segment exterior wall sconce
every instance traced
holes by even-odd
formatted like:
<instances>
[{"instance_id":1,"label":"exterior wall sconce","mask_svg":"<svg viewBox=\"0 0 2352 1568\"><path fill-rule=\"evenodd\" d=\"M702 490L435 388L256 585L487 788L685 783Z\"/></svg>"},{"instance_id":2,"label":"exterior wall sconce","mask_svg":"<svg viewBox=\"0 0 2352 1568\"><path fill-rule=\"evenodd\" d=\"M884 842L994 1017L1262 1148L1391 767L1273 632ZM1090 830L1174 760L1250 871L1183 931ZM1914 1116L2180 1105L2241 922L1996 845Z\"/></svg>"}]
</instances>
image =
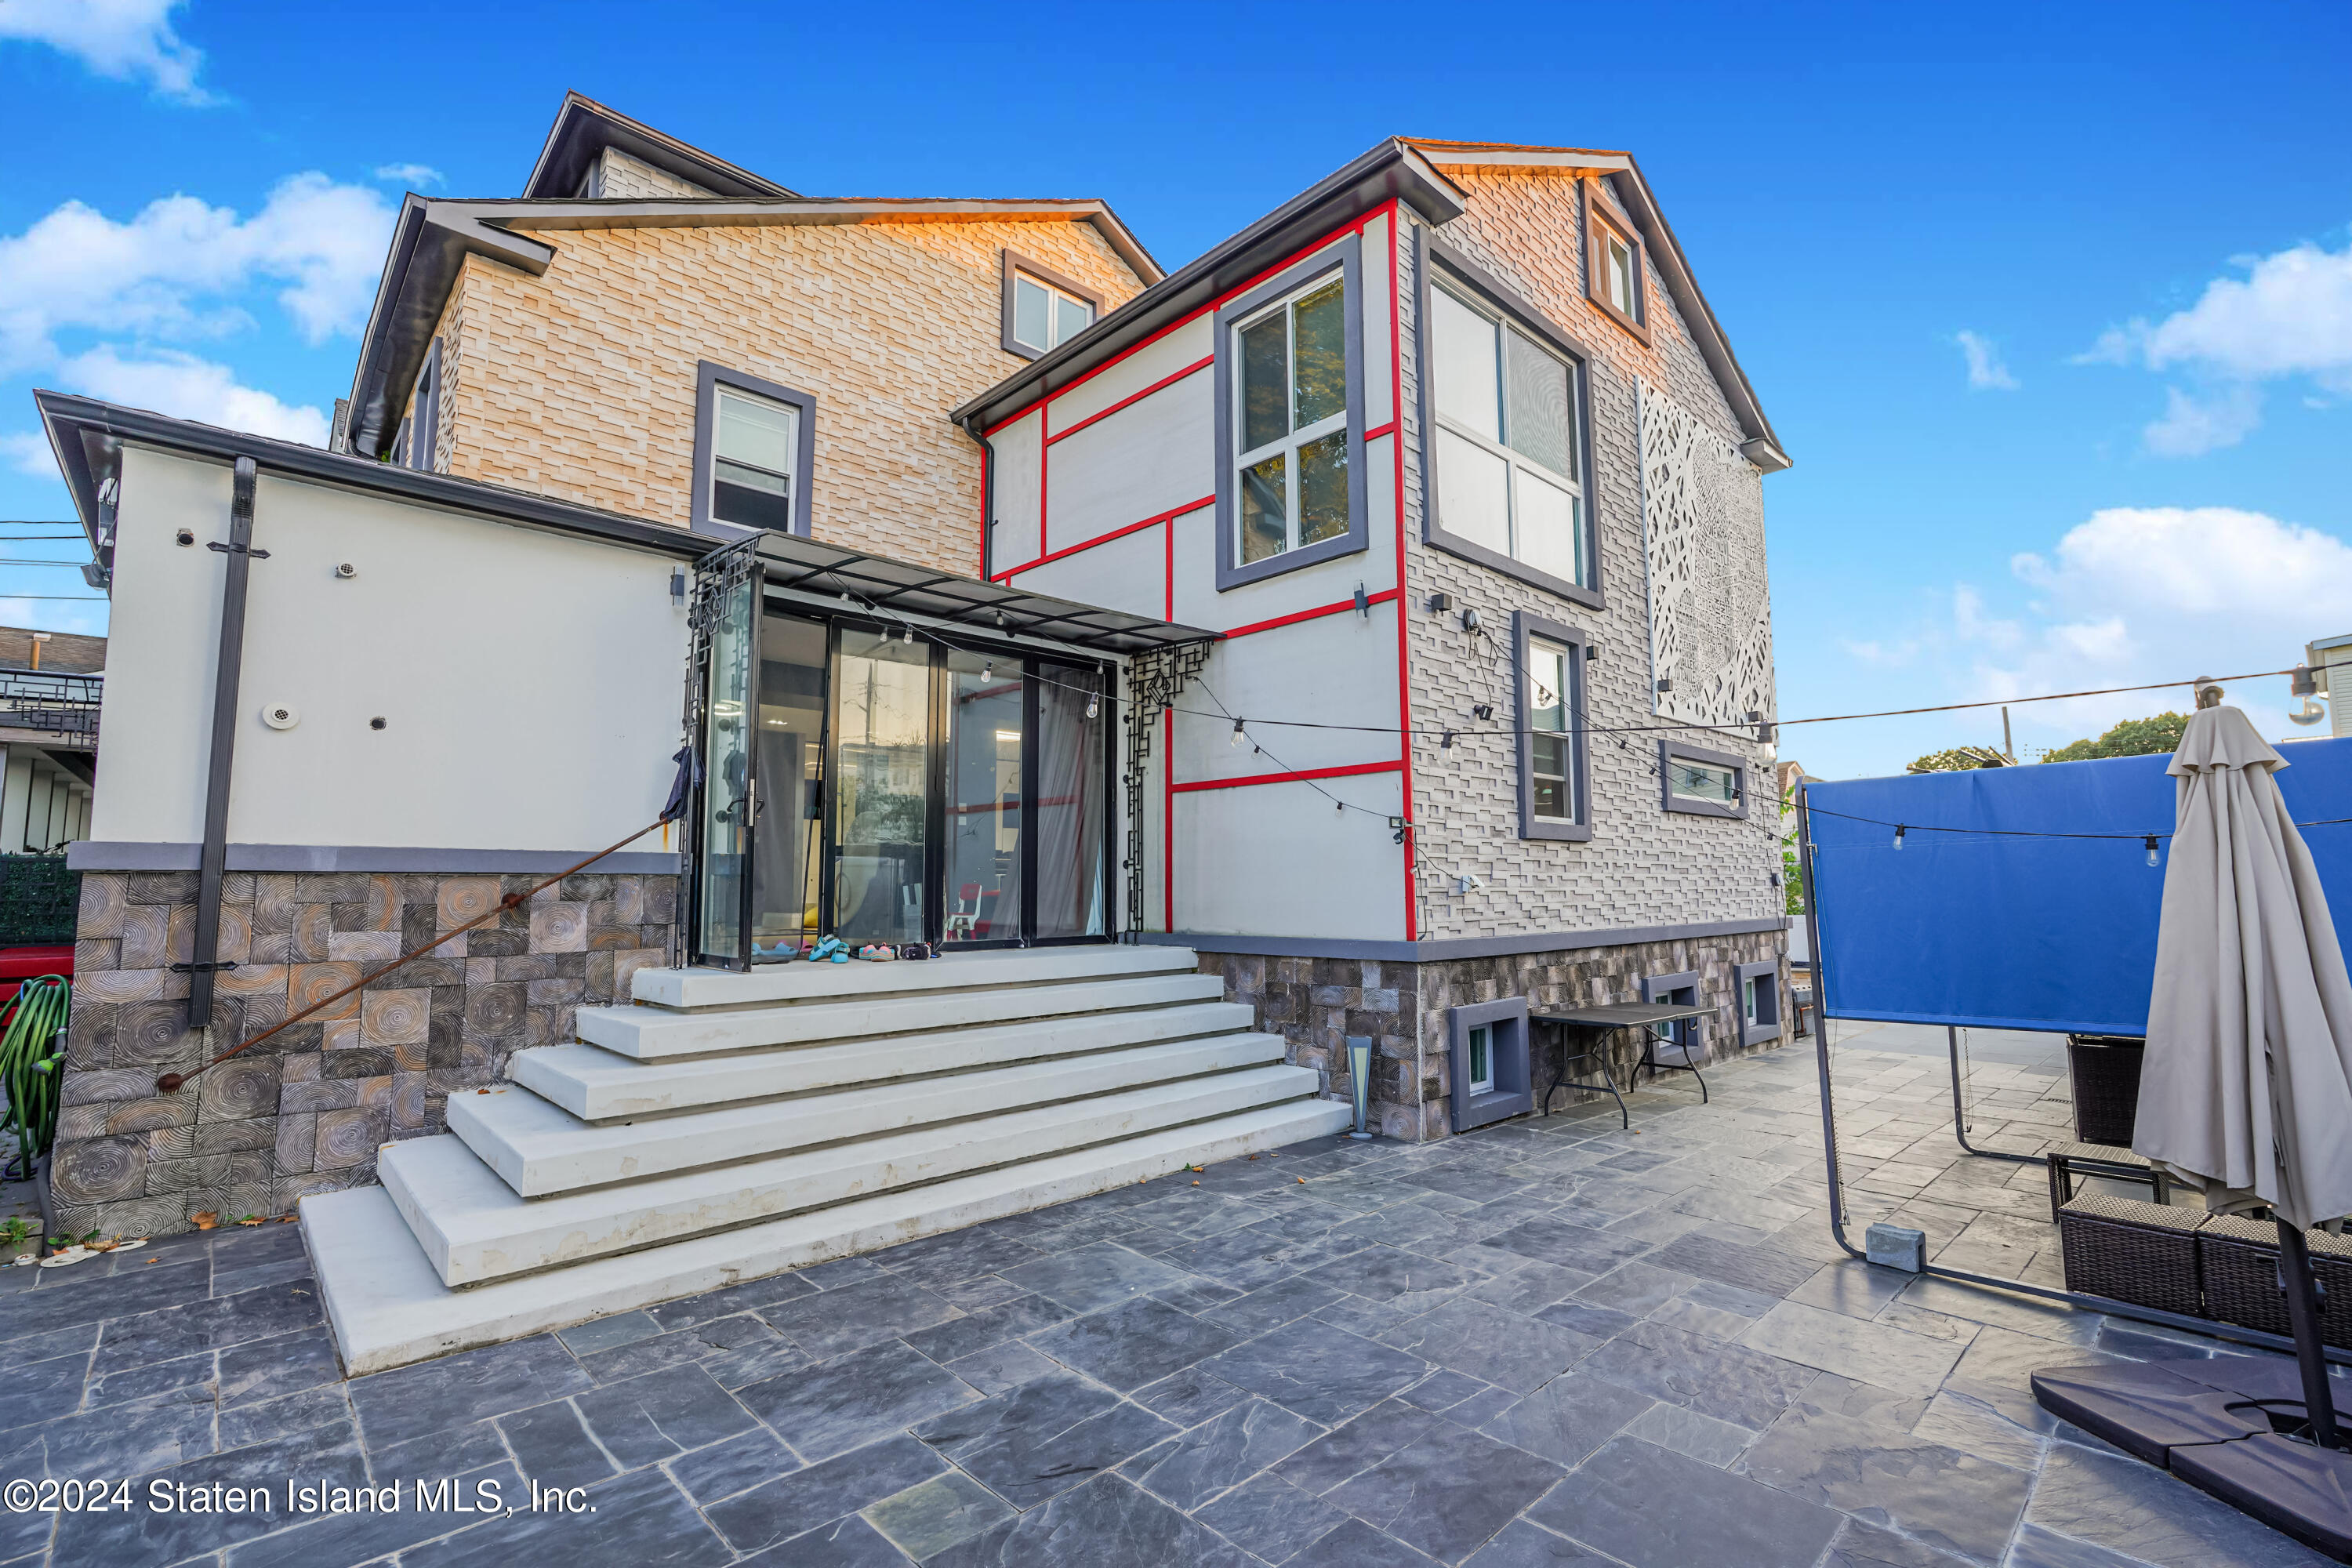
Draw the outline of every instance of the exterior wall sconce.
<instances>
[{"instance_id":1,"label":"exterior wall sconce","mask_svg":"<svg viewBox=\"0 0 2352 1568\"><path fill-rule=\"evenodd\" d=\"M1445 614L1452 608L1453 601L1449 594L1440 592L1431 594L1426 602L1426 609L1433 616Z\"/></svg>"},{"instance_id":2,"label":"exterior wall sconce","mask_svg":"<svg viewBox=\"0 0 2352 1568\"><path fill-rule=\"evenodd\" d=\"M1671 692L1673 689L1671 677L1664 677L1656 679L1654 683L1655 691L1662 694Z\"/></svg>"},{"instance_id":3,"label":"exterior wall sconce","mask_svg":"<svg viewBox=\"0 0 2352 1568\"><path fill-rule=\"evenodd\" d=\"M670 595L674 608L684 608L687 597L687 581L685 570L681 565L674 569L670 583Z\"/></svg>"},{"instance_id":4,"label":"exterior wall sconce","mask_svg":"<svg viewBox=\"0 0 2352 1568\"><path fill-rule=\"evenodd\" d=\"M1492 704L1479 703L1473 706L1474 718L1481 721L1490 721L1495 714Z\"/></svg>"}]
</instances>

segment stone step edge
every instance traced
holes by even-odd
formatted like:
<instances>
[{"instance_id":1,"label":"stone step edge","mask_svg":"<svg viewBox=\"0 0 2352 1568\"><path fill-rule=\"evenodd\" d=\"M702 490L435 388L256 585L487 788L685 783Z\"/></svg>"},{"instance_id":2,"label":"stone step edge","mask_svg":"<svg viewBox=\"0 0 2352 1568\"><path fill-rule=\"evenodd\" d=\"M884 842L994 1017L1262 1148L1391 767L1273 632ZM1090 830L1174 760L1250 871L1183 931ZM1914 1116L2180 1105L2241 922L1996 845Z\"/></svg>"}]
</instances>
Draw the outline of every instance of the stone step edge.
<instances>
[{"instance_id":1,"label":"stone step edge","mask_svg":"<svg viewBox=\"0 0 2352 1568\"><path fill-rule=\"evenodd\" d=\"M612 1111L597 1116L584 1116L559 1093L588 1104L587 1081L534 1055L564 1047L531 1047L510 1058L506 1082L520 1086L589 1126L616 1126L631 1122L669 1120L754 1104L789 1104L824 1095L1001 1070L1005 1068L1243 1034L1270 1033L1249 1027L1247 1020L1205 1021L1181 1033L1150 1034L1135 1040L1073 1045L1035 1054L982 1059L963 1067L893 1072L876 1077L726 1100L708 1100L665 1110ZM656 1073L712 1060L749 1069L765 1057L790 1058L808 1052L876 1044L911 1045L926 1037L919 1033L881 1042L863 1039L772 1047L702 1058L646 1060L622 1056L586 1042L568 1042L572 1047L598 1051L615 1059L632 1072ZM1184 1007L1217 1006L1251 1011L1240 1004L1205 1002L1132 1011L1142 1013L1173 1013ZM1033 1029L1034 1020L988 1027L1013 1032ZM976 1029L937 1031L940 1036L982 1033Z\"/></svg>"},{"instance_id":2,"label":"stone step edge","mask_svg":"<svg viewBox=\"0 0 2352 1568\"><path fill-rule=\"evenodd\" d=\"M950 954L926 961L898 961L887 965L855 960L841 965L794 963L758 966L746 973L699 967L663 967L636 971L632 980L632 1001L685 1016L761 1007L793 1006L817 1002L920 994L946 989L990 989L1188 971L1197 968L1197 955L1191 949L1107 942L990 952ZM662 993L682 997L698 992L723 994L730 990L769 993L739 1000L695 1002L667 999ZM1050 972L1043 977L990 978L983 972L988 968L1043 967ZM826 981L838 984L841 989L820 989ZM796 978L803 974L818 977L803 983ZM794 994L803 984L811 988L803 994Z\"/></svg>"},{"instance_id":3,"label":"stone step edge","mask_svg":"<svg viewBox=\"0 0 2352 1568\"><path fill-rule=\"evenodd\" d=\"M944 1109L944 1113L839 1133L813 1142L797 1142L678 1164L644 1164L627 1173L562 1186L542 1184L551 1178L534 1168L579 1157L576 1148L548 1149L545 1141L602 1135L609 1144L621 1145L696 1135L695 1122L707 1129L737 1122L748 1113L785 1110L817 1115L845 1096L904 1096L912 1084L902 1079L599 1122L586 1122L520 1082L502 1085L510 1094L451 1096L446 1127L521 1197L537 1198L740 1163L746 1159L833 1149L927 1129L940 1130L1018 1110L1049 1109L1123 1090L1146 1089L1284 1064L1287 1043L1281 1036L1244 1030L1217 1030L1191 1036L1144 1040L1032 1060L983 1064L918 1082L940 1084L999 1078L1001 1082L1042 1068L1083 1069L1101 1058L1132 1058L1134 1074L1115 1085L1092 1087L977 1110ZM562 1117L570 1127L502 1124L500 1117L549 1113ZM516 1112L509 1109L513 1095L539 1102L547 1111ZM1203 1065L1201 1058L1230 1057Z\"/></svg>"},{"instance_id":4,"label":"stone step edge","mask_svg":"<svg viewBox=\"0 0 2352 1568\"><path fill-rule=\"evenodd\" d=\"M457 1290L443 1286L390 1196L377 1185L302 1198L300 1226L346 1374L353 1377L551 1331L1089 1195L1181 1170L1338 1133L1353 1121L1344 1102L1309 1099L912 1189L898 1190L812 1213Z\"/></svg>"},{"instance_id":5,"label":"stone step edge","mask_svg":"<svg viewBox=\"0 0 2352 1568\"><path fill-rule=\"evenodd\" d=\"M875 998L835 999L801 1008L758 1006L730 1010L724 1016L751 1016L794 1023L793 1037L665 1048L663 1037L685 1032L680 1026L710 1020L714 1014L671 1014L657 1009L607 1005L579 1008L573 1016L575 1038L641 1062L700 1059L752 1051L856 1040L888 1040L914 1035L1144 1011L1223 998L1223 985L1216 977L1178 973L1090 978L1070 985L1019 985L918 993ZM834 1007L853 1017L872 1017L877 1010L890 1008L915 1014L926 1004L943 1007L961 996L1012 994L1031 998L1034 1010L990 1013L963 1023L940 1020L894 1023L887 1015L868 1024L836 1024L820 1017L814 1028L802 1029L809 1016ZM1088 1005L1056 1005L1073 998L1052 994L1124 984L1140 994L1161 983L1189 982L1199 995L1084 997Z\"/></svg>"},{"instance_id":6,"label":"stone step edge","mask_svg":"<svg viewBox=\"0 0 2352 1568\"><path fill-rule=\"evenodd\" d=\"M824 1149L756 1156L692 1172L671 1173L538 1198L520 1198L463 1141L446 1133L390 1144L381 1154L376 1173L438 1272L482 1273L481 1278L451 1281L461 1287L567 1268L583 1258L512 1263L488 1274L484 1254L510 1258L522 1244L562 1225L568 1242L594 1231L609 1239L593 1257L655 1248L700 1236L841 1206L880 1190L905 1191L1072 1153L1315 1097L1315 1071L1276 1062L1163 1084L1076 1098L1061 1105L1005 1110L971 1120L963 1129L996 1138L1033 1136L1045 1147L938 1173L898 1176L883 1187L820 1195L767 1215L702 1221L692 1227L644 1238L647 1217L684 1200L707 1215L710 1205L763 1188L772 1194L814 1176L829 1185L849 1173L918 1165L940 1146L937 1127L919 1128ZM435 1160L452 1161L457 1179L478 1186L472 1194L432 1189ZM1147 1131L1091 1129L1088 1118L1170 1116ZM553 1217L562 1205L610 1197L622 1205L562 1220ZM703 1192L657 1194L662 1186L698 1184ZM714 1181L740 1173L748 1178L738 1184ZM470 1215L472 1225L453 1230L453 1224ZM623 1233L615 1216L630 1221Z\"/></svg>"}]
</instances>

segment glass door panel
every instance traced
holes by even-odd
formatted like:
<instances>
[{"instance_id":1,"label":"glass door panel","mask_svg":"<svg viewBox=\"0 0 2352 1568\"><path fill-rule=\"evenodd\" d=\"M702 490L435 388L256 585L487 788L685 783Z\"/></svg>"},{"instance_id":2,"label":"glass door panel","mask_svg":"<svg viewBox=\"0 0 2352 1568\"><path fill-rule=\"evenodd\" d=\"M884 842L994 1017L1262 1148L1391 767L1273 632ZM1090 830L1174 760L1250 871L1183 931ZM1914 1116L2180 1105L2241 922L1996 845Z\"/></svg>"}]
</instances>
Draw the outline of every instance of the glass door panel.
<instances>
[{"instance_id":1,"label":"glass door panel","mask_svg":"<svg viewBox=\"0 0 2352 1568\"><path fill-rule=\"evenodd\" d=\"M929 647L865 628L841 628L834 682L832 932L851 944L925 941L927 864L930 836L931 656Z\"/></svg>"},{"instance_id":2,"label":"glass door panel","mask_svg":"<svg viewBox=\"0 0 2352 1568\"><path fill-rule=\"evenodd\" d=\"M763 617L760 645L756 783L751 956L753 961L787 957L814 939L818 924L817 851L823 826L820 795L825 715L826 627L820 623L770 612Z\"/></svg>"},{"instance_id":3,"label":"glass door panel","mask_svg":"<svg viewBox=\"0 0 2352 1568\"><path fill-rule=\"evenodd\" d=\"M946 847L942 941L947 943L1015 941L1022 935L1023 838L1022 775L1024 680L1023 661L954 650L948 651Z\"/></svg>"},{"instance_id":4,"label":"glass door panel","mask_svg":"<svg viewBox=\"0 0 2352 1568\"><path fill-rule=\"evenodd\" d=\"M1106 787L1106 721L1109 700L1101 669L1043 665L1037 672L1034 809L1031 815L1036 892L1033 933L1041 940L1100 936L1108 933L1105 837L1108 803Z\"/></svg>"},{"instance_id":5,"label":"glass door panel","mask_svg":"<svg viewBox=\"0 0 2352 1568\"><path fill-rule=\"evenodd\" d=\"M737 966L744 963L744 929L752 808L753 761L747 721L756 640L753 618L761 576L755 570L726 593L709 634L701 747L705 768L698 827L700 881L697 924L699 951L704 957Z\"/></svg>"}]
</instances>

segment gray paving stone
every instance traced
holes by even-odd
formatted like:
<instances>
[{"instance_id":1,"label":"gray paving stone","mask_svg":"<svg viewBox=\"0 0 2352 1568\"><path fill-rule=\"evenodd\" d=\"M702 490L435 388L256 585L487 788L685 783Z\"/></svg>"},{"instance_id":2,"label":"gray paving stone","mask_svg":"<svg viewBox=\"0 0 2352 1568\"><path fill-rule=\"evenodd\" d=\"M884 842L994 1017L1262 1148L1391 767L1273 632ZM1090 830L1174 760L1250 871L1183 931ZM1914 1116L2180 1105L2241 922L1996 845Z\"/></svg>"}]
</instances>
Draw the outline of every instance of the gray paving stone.
<instances>
[{"instance_id":1,"label":"gray paving stone","mask_svg":"<svg viewBox=\"0 0 2352 1568\"><path fill-rule=\"evenodd\" d=\"M1751 1430L1660 1401L1624 1427L1625 1434L1721 1468L1727 1468L1757 1436Z\"/></svg>"},{"instance_id":2,"label":"gray paving stone","mask_svg":"<svg viewBox=\"0 0 2352 1568\"><path fill-rule=\"evenodd\" d=\"M929 1559L924 1568L1249 1568L1248 1556L1187 1517L1118 1476L1098 1475L1046 1503Z\"/></svg>"},{"instance_id":3,"label":"gray paving stone","mask_svg":"<svg viewBox=\"0 0 2352 1568\"><path fill-rule=\"evenodd\" d=\"M2033 1488L2031 1475L1870 1421L1810 1411L1794 1411L1748 1448L1743 1463L1746 1473L1791 1495L1854 1513L1865 1510L1917 1540L1980 1562L1997 1563Z\"/></svg>"},{"instance_id":4,"label":"gray paving stone","mask_svg":"<svg viewBox=\"0 0 2352 1568\"><path fill-rule=\"evenodd\" d=\"M1555 1378L1598 1348L1601 1342L1573 1330L1527 1319L1483 1302L1459 1300L1448 1302L1381 1336L1381 1342L1512 1392L1527 1393Z\"/></svg>"},{"instance_id":5,"label":"gray paving stone","mask_svg":"<svg viewBox=\"0 0 2352 1568\"><path fill-rule=\"evenodd\" d=\"M812 1464L877 1440L979 1398L977 1392L940 1366L898 1341L893 1341L736 1390L736 1397Z\"/></svg>"},{"instance_id":6,"label":"gray paving stone","mask_svg":"<svg viewBox=\"0 0 2352 1568\"><path fill-rule=\"evenodd\" d=\"M1290 1568L1425 1568L1433 1560L1362 1520L1349 1517L1289 1561Z\"/></svg>"},{"instance_id":7,"label":"gray paving stone","mask_svg":"<svg viewBox=\"0 0 2352 1568\"><path fill-rule=\"evenodd\" d=\"M863 1511L863 1517L907 1556L920 1563L966 1540L973 1539L1012 1517L1014 1510L976 1481L959 1471L951 1470L869 1505Z\"/></svg>"},{"instance_id":8,"label":"gray paving stone","mask_svg":"<svg viewBox=\"0 0 2352 1568\"><path fill-rule=\"evenodd\" d=\"M913 1436L952 1461L1002 1440L1012 1432L1026 1430L1060 1431L1115 1406L1119 1401L1110 1390L1076 1374L1062 1372L1014 1386L1005 1392L918 1423L912 1428Z\"/></svg>"},{"instance_id":9,"label":"gray paving stone","mask_svg":"<svg viewBox=\"0 0 2352 1568\"><path fill-rule=\"evenodd\" d=\"M1432 1369L1428 1361L1307 1319L1227 1349L1202 1363L1207 1372L1240 1388L1268 1397L1320 1426L1335 1426L1419 1380Z\"/></svg>"},{"instance_id":10,"label":"gray paving stone","mask_svg":"<svg viewBox=\"0 0 2352 1568\"><path fill-rule=\"evenodd\" d=\"M1185 1281L1187 1270L1107 1241L1045 1258L1004 1271L1003 1278L1080 1312L1089 1312Z\"/></svg>"},{"instance_id":11,"label":"gray paving stone","mask_svg":"<svg viewBox=\"0 0 2352 1568\"><path fill-rule=\"evenodd\" d=\"M1071 1320L1029 1336L1027 1342L1035 1350L1121 1392L1133 1391L1214 1355L1239 1342L1239 1334L1145 1297Z\"/></svg>"},{"instance_id":12,"label":"gray paving stone","mask_svg":"<svg viewBox=\"0 0 2352 1568\"><path fill-rule=\"evenodd\" d=\"M523 1476L546 1486L564 1489L601 1482L615 1473L615 1468L585 1428L570 1401L559 1401L501 1415L497 1421Z\"/></svg>"},{"instance_id":13,"label":"gray paving stone","mask_svg":"<svg viewBox=\"0 0 2352 1568\"><path fill-rule=\"evenodd\" d=\"M2142 1568L2142 1561L2029 1524L2021 1525L2001 1568ZM1865 1558L1863 1568L1873 1568Z\"/></svg>"},{"instance_id":14,"label":"gray paving stone","mask_svg":"<svg viewBox=\"0 0 2352 1568\"><path fill-rule=\"evenodd\" d=\"M766 1428L755 1426L730 1438L677 1457L665 1467L698 1506L706 1506L803 1468L800 1459Z\"/></svg>"},{"instance_id":15,"label":"gray paving stone","mask_svg":"<svg viewBox=\"0 0 2352 1568\"><path fill-rule=\"evenodd\" d=\"M698 1366L611 1384L576 1396L573 1402L595 1438L624 1469L652 1463L736 1436L755 1424L750 1413Z\"/></svg>"},{"instance_id":16,"label":"gray paving stone","mask_svg":"<svg viewBox=\"0 0 2352 1568\"><path fill-rule=\"evenodd\" d=\"M907 1557L861 1516L853 1515L789 1540L740 1561L747 1568L905 1568Z\"/></svg>"},{"instance_id":17,"label":"gray paving stone","mask_svg":"<svg viewBox=\"0 0 2352 1568\"><path fill-rule=\"evenodd\" d=\"M1694 1275L1776 1297L1784 1297L1805 1283L1817 1270L1816 1263L1769 1247L1747 1246L1696 1234L1681 1237L1657 1250L1651 1259L1654 1266Z\"/></svg>"},{"instance_id":18,"label":"gray paving stone","mask_svg":"<svg viewBox=\"0 0 2352 1568\"><path fill-rule=\"evenodd\" d=\"M759 1315L814 1360L821 1361L947 1322L958 1315L955 1309L911 1279L889 1277L848 1285L763 1308Z\"/></svg>"},{"instance_id":19,"label":"gray paving stone","mask_svg":"<svg viewBox=\"0 0 2352 1568\"><path fill-rule=\"evenodd\" d=\"M1538 1217L1485 1238L1484 1245L1516 1252L1535 1260L1600 1276L1651 1250L1651 1244L1642 1238L1614 1235L1551 1217Z\"/></svg>"},{"instance_id":20,"label":"gray paving stone","mask_svg":"<svg viewBox=\"0 0 2352 1568\"><path fill-rule=\"evenodd\" d=\"M1843 1521L1840 1514L1702 1462L1622 1436L1612 1441L1528 1510L1528 1520L1640 1568L1688 1568L1694 1564L1741 1564L1743 1568L1811 1568Z\"/></svg>"},{"instance_id":21,"label":"gray paving stone","mask_svg":"<svg viewBox=\"0 0 2352 1568\"><path fill-rule=\"evenodd\" d=\"M984 1395L992 1395L1020 1384L1064 1370L1060 1364L1022 1342L1007 1341L946 1363L947 1368Z\"/></svg>"},{"instance_id":22,"label":"gray paving stone","mask_svg":"<svg viewBox=\"0 0 2352 1568\"><path fill-rule=\"evenodd\" d=\"M1564 1473L1559 1465L1475 1432L1446 1429L1430 1433L1325 1495L1326 1500L1442 1563L1459 1563L1496 1534L1519 1510L1547 1491Z\"/></svg>"},{"instance_id":23,"label":"gray paving stone","mask_svg":"<svg viewBox=\"0 0 2352 1568\"><path fill-rule=\"evenodd\" d=\"M1966 1560L1939 1552L1895 1532L1856 1520L1847 1521L1820 1568L1965 1568Z\"/></svg>"},{"instance_id":24,"label":"gray paving stone","mask_svg":"<svg viewBox=\"0 0 2352 1568\"><path fill-rule=\"evenodd\" d=\"M704 1514L728 1542L740 1552L751 1552L802 1534L933 1478L947 1468L944 1461L920 1442L900 1434L769 1481L703 1508Z\"/></svg>"},{"instance_id":25,"label":"gray paving stone","mask_svg":"<svg viewBox=\"0 0 2352 1568\"><path fill-rule=\"evenodd\" d=\"M1650 1395L1582 1373L1571 1373L1541 1387L1485 1421L1478 1429L1489 1436L1562 1465L1574 1467L1656 1403Z\"/></svg>"},{"instance_id":26,"label":"gray paving stone","mask_svg":"<svg viewBox=\"0 0 2352 1568\"><path fill-rule=\"evenodd\" d=\"M1466 1561L1465 1568L1573 1568L1580 1564L1603 1568L1610 1561L1562 1536L1523 1520L1513 1522Z\"/></svg>"},{"instance_id":27,"label":"gray paving stone","mask_svg":"<svg viewBox=\"0 0 2352 1568\"><path fill-rule=\"evenodd\" d=\"M1220 1493L1271 1466L1324 1433L1324 1428L1264 1399L1250 1399L1139 1454L1121 1473L1182 1510L1192 1512Z\"/></svg>"},{"instance_id":28,"label":"gray paving stone","mask_svg":"<svg viewBox=\"0 0 2352 1568\"><path fill-rule=\"evenodd\" d=\"M1348 1293L1337 1286L1306 1275L1293 1275L1202 1310L1202 1315L1210 1321L1244 1335L1255 1335L1311 1313L1343 1298Z\"/></svg>"},{"instance_id":29,"label":"gray paving stone","mask_svg":"<svg viewBox=\"0 0 2352 1568\"><path fill-rule=\"evenodd\" d=\"M561 1398L592 1386L592 1380L552 1335L544 1335L356 1379L350 1385L351 1398L371 1452L490 1416Z\"/></svg>"},{"instance_id":30,"label":"gray paving stone","mask_svg":"<svg viewBox=\"0 0 2352 1568\"><path fill-rule=\"evenodd\" d=\"M1261 1474L1231 1489L1196 1512L1197 1521L1268 1563L1282 1564L1347 1520L1347 1514L1273 1474Z\"/></svg>"},{"instance_id":31,"label":"gray paving stone","mask_svg":"<svg viewBox=\"0 0 2352 1568\"><path fill-rule=\"evenodd\" d=\"M2229 1564L2232 1568L2313 1568L2326 1560L2172 1476L2133 1458L2059 1443L2052 1446L2027 1511L2029 1523L2148 1563L2163 1564Z\"/></svg>"},{"instance_id":32,"label":"gray paving stone","mask_svg":"<svg viewBox=\"0 0 2352 1568\"><path fill-rule=\"evenodd\" d=\"M1067 1426L1054 1431L1041 1425L1010 1429L988 1445L960 1454L958 1466L1017 1509L1028 1510L1096 1475L1106 1473L1174 1434L1173 1426L1139 1405L1121 1401Z\"/></svg>"},{"instance_id":33,"label":"gray paving stone","mask_svg":"<svg viewBox=\"0 0 2352 1568\"><path fill-rule=\"evenodd\" d=\"M1595 1352L1582 1364L1582 1370L1634 1390L1742 1426L1763 1429L1816 1378L1815 1371L1748 1349L1645 1321Z\"/></svg>"},{"instance_id":34,"label":"gray paving stone","mask_svg":"<svg viewBox=\"0 0 2352 1568\"><path fill-rule=\"evenodd\" d=\"M556 1562L569 1568L717 1568L733 1556L682 1492L656 1468L625 1474L589 1489L587 1500L593 1516L517 1511L402 1552L402 1568L513 1568L515 1564Z\"/></svg>"}]
</instances>

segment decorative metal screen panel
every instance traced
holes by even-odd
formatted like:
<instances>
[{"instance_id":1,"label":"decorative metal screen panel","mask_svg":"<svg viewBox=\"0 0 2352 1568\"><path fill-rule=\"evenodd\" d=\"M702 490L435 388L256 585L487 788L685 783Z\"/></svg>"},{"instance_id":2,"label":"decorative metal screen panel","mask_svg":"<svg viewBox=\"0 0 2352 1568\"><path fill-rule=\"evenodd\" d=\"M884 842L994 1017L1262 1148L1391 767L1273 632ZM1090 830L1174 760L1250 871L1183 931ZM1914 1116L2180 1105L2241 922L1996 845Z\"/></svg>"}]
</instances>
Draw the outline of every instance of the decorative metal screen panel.
<instances>
[{"instance_id":1,"label":"decorative metal screen panel","mask_svg":"<svg viewBox=\"0 0 2352 1568\"><path fill-rule=\"evenodd\" d=\"M1668 688L1654 694L1654 710L1663 717L1709 725L1739 725L1773 713L1769 603L1766 582L1760 474L1735 447L1672 398L1643 384L1639 397L1643 521L1650 596L1653 674Z\"/></svg>"}]
</instances>

